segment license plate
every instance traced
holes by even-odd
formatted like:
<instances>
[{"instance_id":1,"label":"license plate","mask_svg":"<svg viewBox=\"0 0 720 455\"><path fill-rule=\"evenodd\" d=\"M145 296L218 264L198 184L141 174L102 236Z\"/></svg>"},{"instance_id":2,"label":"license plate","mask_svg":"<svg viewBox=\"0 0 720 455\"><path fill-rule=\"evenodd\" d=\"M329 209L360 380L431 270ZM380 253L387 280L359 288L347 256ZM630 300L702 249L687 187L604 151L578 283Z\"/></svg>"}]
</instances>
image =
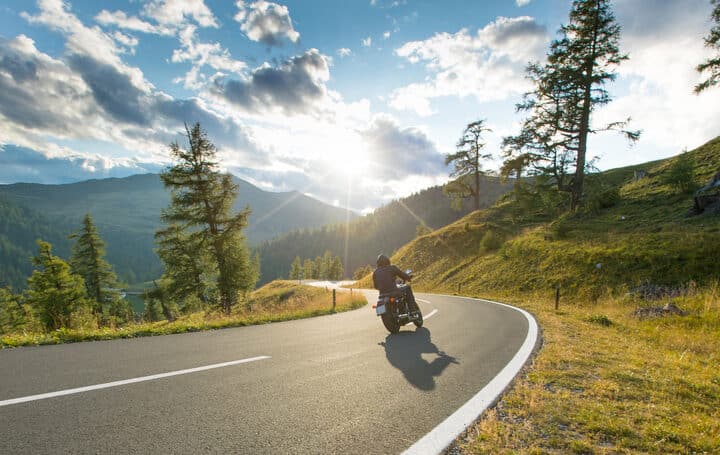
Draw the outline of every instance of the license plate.
<instances>
[{"instance_id":1,"label":"license plate","mask_svg":"<svg viewBox=\"0 0 720 455\"><path fill-rule=\"evenodd\" d=\"M386 311L386 307L383 303L383 305L378 305L376 308L376 315L381 315L385 313Z\"/></svg>"}]
</instances>

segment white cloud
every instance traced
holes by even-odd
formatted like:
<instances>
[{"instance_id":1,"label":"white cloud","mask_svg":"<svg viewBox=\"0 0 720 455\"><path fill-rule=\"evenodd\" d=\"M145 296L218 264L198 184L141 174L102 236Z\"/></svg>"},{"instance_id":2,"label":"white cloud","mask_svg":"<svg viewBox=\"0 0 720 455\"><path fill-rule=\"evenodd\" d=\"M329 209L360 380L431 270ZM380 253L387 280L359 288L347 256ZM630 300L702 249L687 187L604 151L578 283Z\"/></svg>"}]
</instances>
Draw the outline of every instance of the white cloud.
<instances>
[{"instance_id":1,"label":"white cloud","mask_svg":"<svg viewBox=\"0 0 720 455\"><path fill-rule=\"evenodd\" d=\"M241 29L251 40L261 42L270 46L276 46L282 44L284 40L288 40L294 43L298 41L300 34L294 29L288 8L285 6L263 0L256 1L248 5L243 0L239 0L235 3L239 11L234 18L239 23Z\"/></svg>"},{"instance_id":2,"label":"white cloud","mask_svg":"<svg viewBox=\"0 0 720 455\"><path fill-rule=\"evenodd\" d=\"M351 207L362 208L382 202L389 196L405 195L445 176L438 171L442 158L426 130L419 126L405 127L389 116L372 116L368 99L347 103L340 94L326 87L330 79L331 59L313 48L281 62L265 63L250 71L243 61L236 60L218 43L201 41L199 31L201 26L211 26L215 22L184 9L181 15L166 8L175 2L152 2L136 17L103 11L94 18L103 27L83 24L70 10L70 4L59 0L42 0L38 13L23 15L27 20L59 32L65 41L66 51L55 58L38 49L30 38L21 35L12 41L0 40L0 142L33 150L53 161L48 166L81 177L89 174L100 176L151 169L144 164L167 162L167 144L180 138L183 123L200 122L219 149L221 165L273 188L287 190L308 188L324 200L337 199L338 188L346 189L349 180L354 180L356 195ZM138 46L137 33L176 35L180 44L172 55L171 62L190 64L192 69L180 79L191 90L197 90L197 98L176 99L151 84L139 69L124 62L123 57ZM18 166L35 158L29 153L16 155ZM395 187L378 176L397 178L402 184ZM338 50L340 56L352 55L350 49ZM136 155L135 161L124 157Z\"/></svg>"},{"instance_id":3,"label":"white cloud","mask_svg":"<svg viewBox=\"0 0 720 455\"><path fill-rule=\"evenodd\" d=\"M151 34L171 36L186 28L193 21L202 27L209 27L218 28L219 24L210 9L204 4L204 0L152 0L145 5L140 14L148 21L135 16L129 16L123 11L116 11L112 12L103 9L95 16L95 20L106 27L113 26L127 30ZM62 0L42 0L56 3Z\"/></svg>"},{"instance_id":4,"label":"white cloud","mask_svg":"<svg viewBox=\"0 0 720 455\"><path fill-rule=\"evenodd\" d=\"M65 38L66 52L62 58L53 58L37 49L33 40L21 35L10 41L0 40L0 133L3 143L14 144L49 154L74 154L78 152L56 145L57 141L99 141L113 145L114 149L133 150L146 160L166 159L167 144L176 138L182 124L200 121L217 139L227 152L241 156L249 152L260 157L249 128L213 111L198 100L177 100L159 91L144 78L142 71L123 62L120 56L128 46L135 46L133 38L117 32L110 36L97 27L87 27L69 11L69 5L55 0L44 0L39 2L40 12L36 15L22 14L25 19L33 23L47 26L62 33Z\"/></svg>"},{"instance_id":5,"label":"white cloud","mask_svg":"<svg viewBox=\"0 0 720 455\"><path fill-rule=\"evenodd\" d=\"M67 36L67 48L72 52L88 54L99 60L113 64L119 64L121 60L118 55L121 51L117 47L113 38L97 27L88 28L75 16L69 12L69 6L61 0L38 0L38 6L40 13L34 16L24 12L20 14L30 23L44 25L61 32Z\"/></svg>"},{"instance_id":6,"label":"white cloud","mask_svg":"<svg viewBox=\"0 0 720 455\"><path fill-rule=\"evenodd\" d=\"M372 39L369 35L368 37L364 39L363 38L361 42L362 46L366 47L370 47L372 44Z\"/></svg>"},{"instance_id":7,"label":"white cloud","mask_svg":"<svg viewBox=\"0 0 720 455\"><path fill-rule=\"evenodd\" d=\"M516 4L518 7L522 7L528 5L533 0L516 0Z\"/></svg>"},{"instance_id":8,"label":"white cloud","mask_svg":"<svg viewBox=\"0 0 720 455\"><path fill-rule=\"evenodd\" d=\"M153 19L162 26L175 27L179 27L185 24L188 18L195 20L201 27L219 27L218 23L212 12L205 4L203 0L153 0L144 7L143 12L145 16Z\"/></svg>"},{"instance_id":9,"label":"white cloud","mask_svg":"<svg viewBox=\"0 0 720 455\"><path fill-rule=\"evenodd\" d=\"M351 49L347 48L341 48L337 50L337 53L341 58L346 57L351 55L352 53Z\"/></svg>"},{"instance_id":10,"label":"white cloud","mask_svg":"<svg viewBox=\"0 0 720 455\"><path fill-rule=\"evenodd\" d=\"M505 99L523 92L528 88L524 70L528 62L542 59L545 54L545 47L549 39L545 28L536 23L533 18L525 16L514 18L499 18L478 31L473 37L465 28L454 34L440 33L424 41L408 42L396 50L396 54L414 64L424 63L430 76L426 82L416 83L397 89L391 94L390 106L402 110L414 110L417 114L426 116L432 114L430 99L442 96L473 96L480 102Z\"/></svg>"},{"instance_id":11,"label":"white cloud","mask_svg":"<svg viewBox=\"0 0 720 455\"><path fill-rule=\"evenodd\" d=\"M189 89L199 90L207 84L207 77L200 72L201 68L206 65L218 72L226 72L238 74L247 67L246 63L232 58L228 50L223 48L219 43L207 43L197 42L196 26L188 25L179 34L180 43L182 47L173 51L171 61L176 63L185 62L192 62L192 67L185 76L174 80L177 82L184 81L184 86Z\"/></svg>"},{"instance_id":12,"label":"white cloud","mask_svg":"<svg viewBox=\"0 0 720 455\"><path fill-rule=\"evenodd\" d=\"M134 54L135 48L138 44L138 39L132 36L123 33L119 31L115 31L112 36L118 44L125 47L125 52L129 53Z\"/></svg>"},{"instance_id":13,"label":"white cloud","mask_svg":"<svg viewBox=\"0 0 720 455\"><path fill-rule=\"evenodd\" d=\"M388 39L390 37L391 33L390 31L385 31L383 34L383 39Z\"/></svg>"},{"instance_id":14,"label":"white cloud","mask_svg":"<svg viewBox=\"0 0 720 455\"><path fill-rule=\"evenodd\" d=\"M405 128L400 127L396 120L385 113L374 116L368 127L359 132L366 144L367 156L372 165L372 174L377 177L382 177L395 180L415 175L436 176L440 174L445 174L445 168L443 155L439 154L436 146L429 138L425 132L418 128L409 127Z\"/></svg>"},{"instance_id":15,"label":"white cloud","mask_svg":"<svg viewBox=\"0 0 720 455\"><path fill-rule=\"evenodd\" d=\"M618 67L619 78L612 89L616 91L621 84L626 87L611 103L598 111L594 117L598 125L610 121L632 117L631 128L643 129L643 135L633 151L636 163L679 153L684 147L693 148L718 135L717 126L720 122L720 90L710 90L698 96L691 91L700 78L694 67L708 56L708 51L703 45L703 36L707 33L710 8L705 0L688 0L684 2L667 2L660 0L617 0L616 5L616 16L622 28L621 51L629 53L630 58ZM602 162L603 166L627 165L627 156L607 147ZM643 14L647 11L653 11L653 15Z\"/></svg>"},{"instance_id":16,"label":"white cloud","mask_svg":"<svg viewBox=\"0 0 720 455\"><path fill-rule=\"evenodd\" d=\"M89 154L77 153L69 150L58 156L52 157L28 148L10 145L0 146L0 183L31 182L51 184L67 183L94 178L125 177L129 175L155 172L159 172L163 166L157 163L146 163L130 158L112 158L98 154Z\"/></svg>"},{"instance_id":17,"label":"white cloud","mask_svg":"<svg viewBox=\"0 0 720 455\"><path fill-rule=\"evenodd\" d=\"M131 16L127 16L125 12L120 11L111 12L103 9L95 18L96 21L101 24L107 26L113 25L123 29L152 34L171 35L174 33L174 29L166 26L156 25L152 24L137 17Z\"/></svg>"}]
</instances>

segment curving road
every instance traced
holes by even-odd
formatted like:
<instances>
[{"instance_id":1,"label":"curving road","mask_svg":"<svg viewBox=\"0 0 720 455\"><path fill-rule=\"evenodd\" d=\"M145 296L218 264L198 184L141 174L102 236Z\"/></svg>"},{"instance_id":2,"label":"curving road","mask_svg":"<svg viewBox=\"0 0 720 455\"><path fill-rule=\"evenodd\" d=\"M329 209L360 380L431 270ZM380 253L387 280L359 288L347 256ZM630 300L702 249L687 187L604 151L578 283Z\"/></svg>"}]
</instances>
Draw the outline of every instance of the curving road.
<instances>
[{"instance_id":1,"label":"curving road","mask_svg":"<svg viewBox=\"0 0 720 455\"><path fill-rule=\"evenodd\" d=\"M538 338L534 321L516 309L493 303L458 297L418 294L422 311L427 318L422 329L409 324L398 335L389 335L369 305L355 311L310 319L250 327L147 338L0 350L0 453L364 453L437 452L451 440L459 421L466 426L503 388L507 380L493 379L502 371L511 377L527 358L515 353L533 348ZM367 290L370 302L377 295Z\"/></svg>"}]
</instances>

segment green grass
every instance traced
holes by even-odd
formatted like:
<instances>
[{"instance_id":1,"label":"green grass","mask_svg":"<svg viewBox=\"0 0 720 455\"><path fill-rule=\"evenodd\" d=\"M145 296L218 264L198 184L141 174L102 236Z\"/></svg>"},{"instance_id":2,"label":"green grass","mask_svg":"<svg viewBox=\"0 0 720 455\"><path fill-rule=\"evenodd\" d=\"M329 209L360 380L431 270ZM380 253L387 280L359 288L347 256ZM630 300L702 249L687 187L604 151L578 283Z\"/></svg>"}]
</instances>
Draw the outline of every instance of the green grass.
<instances>
[{"instance_id":1,"label":"green grass","mask_svg":"<svg viewBox=\"0 0 720 455\"><path fill-rule=\"evenodd\" d=\"M62 329L48 333L28 333L0 334L0 348L34 345L57 344L73 342L104 340L173 334L261 324L319 316L359 308L367 303L365 297L359 293L338 292L335 309L332 304L332 292L324 289L301 285L288 281L274 281L252 293L247 301L235 306L230 315L211 309L182 316L172 322L164 321L131 324L121 327Z\"/></svg>"}]
</instances>

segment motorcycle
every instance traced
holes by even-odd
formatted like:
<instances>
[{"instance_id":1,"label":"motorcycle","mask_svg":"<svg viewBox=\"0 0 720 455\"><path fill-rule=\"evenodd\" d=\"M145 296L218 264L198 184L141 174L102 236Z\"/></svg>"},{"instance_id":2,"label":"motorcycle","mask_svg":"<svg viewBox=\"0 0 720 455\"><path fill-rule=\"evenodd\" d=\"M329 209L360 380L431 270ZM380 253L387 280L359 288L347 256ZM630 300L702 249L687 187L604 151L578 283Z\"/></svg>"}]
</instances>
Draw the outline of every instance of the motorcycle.
<instances>
[{"instance_id":1,"label":"motorcycle","mask_svg":"<svg viewBox=\"0 0 720 455\"><path fill-rule=\"evenodd\" d=\"M401 327L408 323L413 322L417 328L423 326L423 317L419 308L415 311L410 310L410 305L405 296L405 288L410 286L401 280L398 280L399 285L397 290L391 293L384 294L380 294L374 307L376 311L376 315L380 316L385 327L392 333L398 333ZM411 270L406 270L407 275L412 275Z\"/></svg>"}]
</instances>

